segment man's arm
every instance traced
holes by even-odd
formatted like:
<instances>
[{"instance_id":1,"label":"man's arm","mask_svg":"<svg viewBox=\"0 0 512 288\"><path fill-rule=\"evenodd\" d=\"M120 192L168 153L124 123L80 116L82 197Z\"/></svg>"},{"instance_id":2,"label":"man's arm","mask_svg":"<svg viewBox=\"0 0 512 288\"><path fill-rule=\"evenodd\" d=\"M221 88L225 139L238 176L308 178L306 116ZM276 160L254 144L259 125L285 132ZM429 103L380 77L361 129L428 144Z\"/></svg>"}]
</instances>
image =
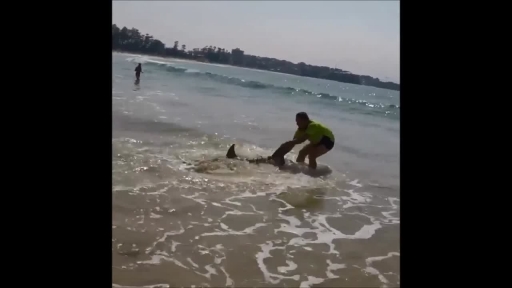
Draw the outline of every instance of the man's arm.
<instances>
[{"instance_id":1,"label":"man's arm","mask_svg":"<svg viewBox=\"0 0 512 288\"><path fill-rule=\"evenodd\" d=\"M286 142L281 145L273 154L271 157L275 160L278 159L283 158L280 160L284 161L284 155L285 155L293 149L295 145L302 143L306 140L308 139L307 134L303 131L297 130L294 135L294 139ZM285 163L281 163L280 165L284 164Z\"/></svg>"},{"instance_id":2,"label":"man's arm","mask_svg":"<svg viewBox=\"0 0 512 288\"><path fill-rule=\"evenodd\" d=\"M306 133L297 135L299 133L296 133L293 140L288 141L282 144L280 147L285 153L282 155L284 155L291 151L295 145L300 144L307 140L308 138L309 137L305 134Z\"/></svg>"},{"instance_id":3,"label":"man's arm","mask_svg":"<svg viewBox=\"0 0 512 288\"><path fill-rule=\"evenodd\" d=\"M294 139L290 141L287 142L292 143L293 143L293 145L301 144L301 143L305 142L308 138L307 134L305 132L304 134L294 137Z\"/></svg>"}]
</instances>

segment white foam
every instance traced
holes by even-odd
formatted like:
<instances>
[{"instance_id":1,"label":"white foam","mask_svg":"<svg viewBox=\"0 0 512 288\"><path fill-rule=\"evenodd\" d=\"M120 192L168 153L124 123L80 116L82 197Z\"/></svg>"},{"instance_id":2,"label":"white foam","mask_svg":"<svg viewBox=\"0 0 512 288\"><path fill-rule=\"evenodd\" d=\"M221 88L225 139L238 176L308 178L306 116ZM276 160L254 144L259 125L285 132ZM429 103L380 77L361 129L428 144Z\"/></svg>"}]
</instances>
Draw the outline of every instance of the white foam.
<instances>
[{"instance_id":1,"label":"white foam","mask_svg":"<svg viewBox=\"0 0 512 288\"><path fill-rule=\"evenodd\" d=\"M212 225L213 224L205 223L195 222L191 222L189 223L193 225L198 225L205 226L207 227Z\"/></svg>"},{"instance_id":2,"label":"white foam","mask_svg":"<svg viewBox=\"0 0 512 288\"><path fill-rule=\"evenodd\" d=\"M399 208L398 205L395 204L395 202L400 202L400 199L393 197L389 197L388 199L393 208L395 209Z\"/></svg>"},{"instance_id":3,"label":"white foam","mask_svg":"<svg viewBox=\"0 0 512 288\"><path fill-rule=\"evenodd\" d=\"M308 280L300 283L300 288L307 288L312 286L310 285L319 284L325 281L326 280L322 278L318 278L313 276L307 276L308 278Z\"/></svg>"},{"instance_id":4,"label":"white foam","mask_svg":"<svg viewBox=\"0 0 512 288\"><path fill-rule=\"evenodd\" d=\"M220 223L221 228L222 228L226 231L209 232L211 233L204 233L200 235L201 237L208 236L216 236L237 235L241 235L254 234L254 230L255 230L260 227L266 226L269 224L263 223L258 223L241 231L235 231L228 228L226 224Z\"/></svg>"},{"instance_id":5,"label":"white foam","mask_svg":"<svg viewBox=\"0 0 512 288\"><path fill-rule=\"evenodd\" d=\"M214 262L216 264L220 264L222 261L223 259L224 261L225 257L215 257Z\"/></svg>"},{"instance_id":6,"label":"white foam","mask_svg":"<svg viewBox=\"0 0 512 288\"><path fill-rule=\"evenodd\" d=\"M396 252L390 252L385 256L370 257L366 259L366 264L368 265L372 265L370 264L376 261L380 261L384 259L389 258L393 256L400 256L400 253Z\"/></svg>"},{"instance_id":7,"label":"white foam","mask_svg":"<svg viewBox=\"0 0 512 288\"><path fill-rule=\"evenodd\" d=\"M234 205L240 206L243 205L239 202L230 201L233 199L241 199L253 197L260 197L265 196L269 193L262 192L256 193L245 192L240 195L234 196L227 198L223 201L221 202L228 203Z\"/></svg>"},{"instance_id":8,"label":"white foam","mask_svg":"<svg viewBox=\"0 0 512 288\"><path fill-rule=\"evenodd\" d=\"M363 193L357 193L352 189L348 190L342 190L345 192L349 193L350 195L349 197L343 196L341 196L341 199L348 201L349 201L352 203L369 203L371 200L372 196L367 194L367 196L366 197L361 194Z\"/></svg>"},{"instance_id":9,"label":"white foam","mask_svg":"<svg viewBox=\"0 0 512 288\"><path fill-rule=\"evenodd\" d=\"M335 250L333 240L338 239L369 239L374 234L377 229L381 228L380 222L374 221L373 217L366 216L371 219L373 223L369 225L365 225L358 231L352 235L345 234L335 229L328 224L326 220L327 217L341 217L341 215L325 215L316 214L305 218L314 228L299 228L296 221L285 218L282 219L288 220L289 224L281 224L280 228L274 230L276 234L279 231L291 233L301 236L307 232L315 233L317 236L317 240L308 240L301 237L292 238L287 245L302 246L309 244L325 244L330 247L329 254L339 254L339 252Z\"/></svg>"},{"instance_id":10,"label":"white foam","mask_svg":"<svg viewBox=\"0 0 512 288\"><path fill-rule=\"evenodd\" d=\"M209 264L205 266L205 268L207 271L207 273L201 273L196 271L194 272L209 279L211 279L211 275L214 274L214 275L218 275L218 274L215 268L212 267L211 264Z\"/></svg>"},{"instance_id":11,"label":"white foam","mask_svg":"<svg viewBox=\"0 0 512 288\"><path fill-rule=\"evenodd\" d=\"M280 214L278 216L279 218L287 220L290 224L291 225L295 227L300 225L301 223L302 222L295 217L293 216L287 216Z\"/></svg>"},{"instance_id":12,"label":"white foam","mask_svg":"<svg viewBox=\"0 0 512 288\"><path fill-rule=\"evenodd\" d=\"M250 204L248 205L251 206L254 212L260 214L266 214L262 211L260 211L255 208L254 205Z\"/></svg>"},{"instance_id":13,"label":"white foam","mask_svg":"<svg viewBox=\"0 0 512 288\"><path fill-rule=\"evenodd\" d=\"M378 276L379 280L383 283L387 284L389 283L387 279L376 269L372 267L367 267L363 269L366 272L370 274Z\"/></svg>"},{"instance_id":14,"label":"white foam","mask_svg":"<svg viewBox=\"0 0 512 288\"><path fill-rule=\"evenodd\" d=\"M274 247L272 241L268 241L264 244L259 245L263 251L256 253L257 262L260 269L264 275L265 280L273 284L277 284L283 279L292 279L297 281L300 279L300 275L289 276L285 276L269 272L265 264L264 263L264 259L272 257L270 254L270 250L281 249L285 249L282 247Z\"/></svg>"},{"instance_id":15,"label":"white foam","mask_svg":"<svg viewBox=\"0 0 512 288\"><path fill-rule=\"evenodd\" d=\"M285 207L281 208L278 208L278 210L280 213L286 210L291 209L295 209L295 207L294 207L285 201L274 196L273 196L269 199L272 200L277 201L282 203L285 204Z\"/></svg>"},{"instance_id":16,"label":"white foam","mask_svg":"<svg viewBox=\"0 0 512 288\"><path fill-rule=\"evenodd\" d=\"M254 215L257 213L249 212L243 212L236 210L232 211L226 211L224 214L219 220L221 220L229 215ZM223 205L222 207L224 207Z\"/></svg>"},{"instance_id":17,"label":"white foam","mask_svg":"<svg viewBox=\"0 0 512 288\"><path fill-rule=\"evenodd\" d=\"M230 278L229 274L226 272L224 267L220 267L221 271L223 271L223 273L224 273L226 277L226 281L225 286L228 287L236 287L233 285L235 285L234 281Z\"/></svg>"},{"instance_id":18,"label":"white foam","mask_svg":"<svg viewBox=\"0 0 512 288\"><path fill-rule=\"evenodd\" d=\"M348 182L348 184L358 187L362 187L362 185L358 183L359 179L356 179L350 182Z\"/></svg>"},{"instance_id":19,"label":"white foam","mask_svg":"<svg viewBox=\"0 0 512 288\"><path fill-rule=\"evenodd\" d=\"M199 266L195 263L193 262L191 258L187 258L187 260L193 267L198 268Z\"/></svg>"},{"instance_id":20,"label":"white foam","mask_svg":"<svg viewBox=\"0 0 512 288\"><path fill-rule=\"evenodd\" d=\"M288 260L286 260L287 266L281 266L277 268L280 273L287 273L288 271L292 271L296 269L298 267L297 264L292 261Z\"/></svg>"},{"instance_id":21,"label":"white foam","mask_svg":"<svg viewBox=\"0 0 512 288\"><path fill-rule=\"evenodd\" d=\"M176 246L182 243L172 240L171 239L172 244L171 242L171 251L174 252L176 251Z\"/></svg>"},{"instance_id":22,"label":"white foam","mask_svg":"<svg viewBox=\"0 0 512 288\"><path fill-rule=\"evenodd\" d=\"M397 217L391 216L391 213L395 213L398 211L389 211L385 212L381 212L382 215L386 217L387 223L385 224L399 224L400 222L400 217Z\"/></svg>"},{"instance_id":23,"label":"white foam","mask_svg":"<svg viewBox=\"0 0 512 288\"><path fill-rule=\"evenodd\" d=\"M184 195L180 195L183 197L192 200L201 204L205 206L207 206L206 200L202 199L196 199L197 196L201 194L207 194L203 192L198 192L191 196Z\"/></svg>"},{"instance_id":24,"label":"white foam","mask_svg":"<svg viewBox=\"0 0 512 288\"><path fill-rule=\"evenodd\" d=\"M384 284L388 284L389 282L380 271L379 271L373 267L371 267L371 264L376 261L380 261L384 259L389 258L393 256L400 256L400 253L396 252L389 252L386 256L382 256L372 257L367 258L365 262L366 262L367 267L362 270L370 274L378 276L379 280ZM386 287L385 285L382 287Z\"/></svg>"},{"instance_id":25,"label":"white foam","mask_svg":"<svg viewBox=\"0 0 512 288\"><path fill-rule=\"evenodd\" d=\"M344 264L340 264L332 263L328 258L326 261L328 265L326 273L327 277L332 279L337 278L339 278L340 277L335 275L331 272L333 271L346 268L346 265Z\"/></svg>"},{"instance_id":26,"label":"white foam","mask_svg":"<svg viewBox=\"0 0 512 288\"><path fill-rule=\"evenodd\" d=\"M154 264L152 265L160 264L162 261L163 260L171 262L185 269L190 269L184 265L179 261L173 258L162 255L152 255L150 260L144 261L139 261L136 263L141 264Z\"/></svg>"},{"instance_id":27,"label":"white foam","mask_svg":"<svg viewBox=\"0 0 512 288\"><path fill-rule=\"evenodd\" d=\"M176 231L165 232L163 236L155 241L152 246L147 249L146 251L150 251L155 250L157 244L166 241L167 237L184 233L185 231L184 227L182 226L181 222L179 222L180 228L180 230ZM174 252L175 246L181 243L175 242L173 239L172 241L172 251Z\"/></svg>"}]
</instances>

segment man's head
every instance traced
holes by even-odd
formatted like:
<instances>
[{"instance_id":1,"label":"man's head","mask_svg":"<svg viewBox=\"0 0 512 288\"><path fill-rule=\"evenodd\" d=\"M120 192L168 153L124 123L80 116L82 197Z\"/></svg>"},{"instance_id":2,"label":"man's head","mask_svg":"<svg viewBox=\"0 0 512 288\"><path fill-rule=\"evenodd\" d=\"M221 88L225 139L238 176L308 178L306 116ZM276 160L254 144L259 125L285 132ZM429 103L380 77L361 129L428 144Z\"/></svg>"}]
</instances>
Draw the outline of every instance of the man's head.
<instances>
[{"instance_id":1,"label":"man's head","mask_svg":"<svg viewBox=\"0 0 512 288\"><path fill-rule=\"evenodd\" d=\"M310 122L310 120L308 114L305 112L300 112L296 114L296 123L299 129L303 130L306 129Z\"/></svg>"}]
</instances>

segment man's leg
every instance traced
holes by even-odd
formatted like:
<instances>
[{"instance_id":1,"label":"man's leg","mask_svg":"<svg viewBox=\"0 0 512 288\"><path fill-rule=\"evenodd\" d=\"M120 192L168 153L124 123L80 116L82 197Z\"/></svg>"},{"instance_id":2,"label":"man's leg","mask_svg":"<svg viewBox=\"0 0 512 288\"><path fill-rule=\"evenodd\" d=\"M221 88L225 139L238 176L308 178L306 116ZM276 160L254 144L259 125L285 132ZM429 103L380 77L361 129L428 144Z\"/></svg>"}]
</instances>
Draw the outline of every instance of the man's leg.
<instances>
[{"instance_id":1,"label":"man's leg","mask_svg":"<svg viewBox=\"0 0 512 288\"><path fill-rule=\"evenodd\" d=\"M296 162L299 163L304 163L306 156L309 155L313 148L315 148L312 143L310 143L306 145L299 151L298 157L297 155Z\"/></svg>"},{"instance_id":2,"label":"man's leg","mask_svg":"<svg viewBox=\"0 0 512 288\"><path fill-rule=\"evenodd\" d=\"M324 145L317 145L319 146L312 147L311 151L308 155L309 163L308 163L310 168L312 169L316 169L317 168L317 164L316 159L329 151Z\"/></svg>"}]
</instances>

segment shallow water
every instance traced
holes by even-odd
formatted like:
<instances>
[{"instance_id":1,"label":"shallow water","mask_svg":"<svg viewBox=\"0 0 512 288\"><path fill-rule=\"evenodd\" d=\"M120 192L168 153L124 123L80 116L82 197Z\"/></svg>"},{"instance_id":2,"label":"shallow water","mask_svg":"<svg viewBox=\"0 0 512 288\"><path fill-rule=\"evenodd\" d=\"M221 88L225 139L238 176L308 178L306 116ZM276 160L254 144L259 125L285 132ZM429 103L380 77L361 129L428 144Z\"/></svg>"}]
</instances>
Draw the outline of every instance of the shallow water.
<instances>
[{"instance_id":1,"label":"shallow water","mask_svg":"<svg viewBox=\"0 0 512 288\"><path fill-rule=\"evenodd\" d=\"M396 286L400 283L399 262L399 94L395 91L226 66L113 53L113 237L112 241L113 269L113 287L133 287L212 286ZM223 158L230 144L235 143L238 155L246 157L267 156L283 142L292 138L295 129L294 114L304 110L313 118L331 127L336 137L336 144L332 151L319 159L319 163L329 167L330 172L320 177L311 177L299 171L279 171L269 165L257 165ZM140 85L134 85L135 62L144 63ZM300 148L296 147L288 157L293 160Z\"/></svg>"}]
</instances>

